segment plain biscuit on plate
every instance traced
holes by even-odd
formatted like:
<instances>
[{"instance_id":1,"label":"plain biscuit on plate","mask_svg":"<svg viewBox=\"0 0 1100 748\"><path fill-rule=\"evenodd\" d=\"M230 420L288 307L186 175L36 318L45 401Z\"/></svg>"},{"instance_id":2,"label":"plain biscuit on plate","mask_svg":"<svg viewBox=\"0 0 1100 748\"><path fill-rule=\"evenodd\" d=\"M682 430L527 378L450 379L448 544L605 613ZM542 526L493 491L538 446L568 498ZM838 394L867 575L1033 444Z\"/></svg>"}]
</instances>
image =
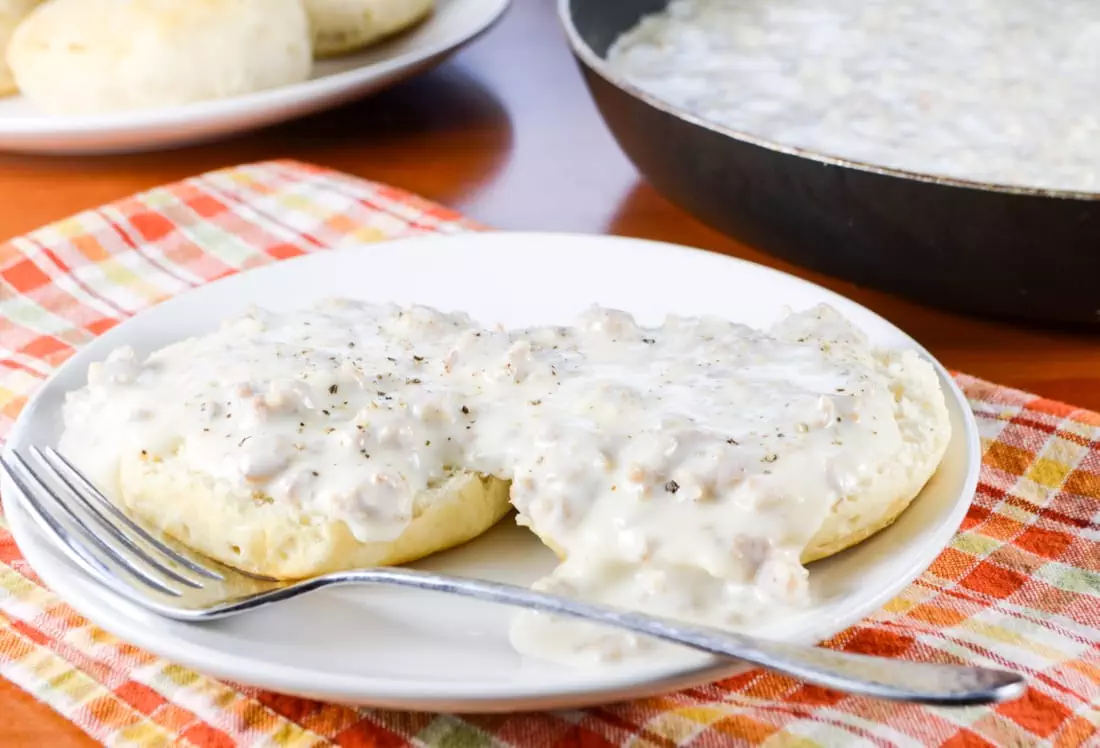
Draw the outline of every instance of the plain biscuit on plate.
<instances>
[{"instance_id":1,"label":"plain biscuit on plate","mask_svg":"<svg viewBox=\"0 0 1100 748\"><path fill-rule=\"evenodd\" d=\"M304 81L310 74L312 59L308 20L300 0L52 0L36 8L16 30L7 49L7 59L20 91L44 111L63 114L89 114L173 106L240 95Z\"/></svg>"},{"instance_id":2,"label":"plain biscuit on plate","mask_svg":"<svg viewBox=\"0 0 1100 748\"><path fill-rule=\"evenodd\" d=\"M332 56L357 50L411 27L423 19L433 10L434 0L303 0L311 23L314 55L318 57Z\"/></svg>"},{"instance_id":3,"label":"plain biscuit on plate","mask_svg":"<svg viewBox=\"0 0 1100 748\"><path fill-rule=\"evenodd\" d=\"M13 33L23 19L39 4L42 0L0 0L0 53L6 48ZM0 54L0 95L4 95L15 92L17 88L2 54Z\"/></svg>"}]
</instances>

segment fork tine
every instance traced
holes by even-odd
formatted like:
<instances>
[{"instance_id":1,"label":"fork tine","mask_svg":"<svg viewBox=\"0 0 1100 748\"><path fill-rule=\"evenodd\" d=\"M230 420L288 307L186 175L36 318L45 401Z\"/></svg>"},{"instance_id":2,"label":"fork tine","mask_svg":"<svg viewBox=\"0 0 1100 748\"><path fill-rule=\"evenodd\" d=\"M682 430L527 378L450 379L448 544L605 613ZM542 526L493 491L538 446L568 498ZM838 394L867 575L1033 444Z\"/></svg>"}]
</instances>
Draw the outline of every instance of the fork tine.
<instances>
[{"instance_id":1,"label":"fork tine","mask_svg":"<svg viewBox=\"0 0 1100 748\"><path fill-rule=\"evenodd\" d=\"M0 464L19 490L25 501L25 507L38 524L77 565L106 582L110 582L112 576L108 568L104 565L76 538L71 535L42 505L35 494L9 460L0 454Z\"/></svg>"},{"instance_id":2,"label":"fork tine","mask_svg":"<svg viewBox=\"0 0 1100 748\"><path fill-rule=\"evenodd\" d=\"M130 551L162 574L176 581L196 589L201 588L202 584L180 574L151 555L138 545L116 525L110 522L72 482L45 455L37 446L30 446L30 451L53 478L63 484L97 522L105 530Z\"/></svg>"},{"instance_id":3,"label":"fork tine","mask_svg":"<svg viewBox=\"0 0 1100 748\"><path fill-rule=\"evenodd\" d=\"M115 518L144 541L177 563L203 576L220 581L224 579L222 575L197 563L172 549L149 533L123 512L112 502L60 453L52 447L46 447L44 459L55 472L61 472L58 466L59 463L83 490L83 492L77 490L69 481L65 481L76 493L91 497Z\"/></svg>"},{"instance_id":4,"label":"fork tine","mask_svg":"<svg viewBox=\"0 0 1100 748\"><path fill-rule=\"evenodd\" d=\"M72 508L58 497L18 452L11 451L13 462L18 465L25 476L29 477L40 493L50 496L54 504L61 509L76 528L116 565L144 584L162 593L177 597L180 593L161 582L118 552L94 533ZM47 516L51 513L39 504L39 509ZM72 536L68 532L64 533L70 544ZM21 490L28 487L24 483ZM11 473L10 467L5 463Z\"/></svg>"}]
</instances>

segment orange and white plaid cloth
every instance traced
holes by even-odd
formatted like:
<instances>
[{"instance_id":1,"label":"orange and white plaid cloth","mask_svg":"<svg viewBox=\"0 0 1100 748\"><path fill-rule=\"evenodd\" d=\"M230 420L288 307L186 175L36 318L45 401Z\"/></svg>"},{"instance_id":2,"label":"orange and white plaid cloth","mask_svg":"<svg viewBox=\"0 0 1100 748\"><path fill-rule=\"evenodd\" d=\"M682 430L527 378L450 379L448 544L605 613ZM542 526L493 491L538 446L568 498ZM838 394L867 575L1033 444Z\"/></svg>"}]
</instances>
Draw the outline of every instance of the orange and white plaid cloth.
<instances>
[{"instance_id":1,"label":"orange and white plaid cloth","mask_svg":"<svg viewBox=\"0 0 1100 748\"><path fill-rule=\"evenodd\" d=\"M985 454L978 494L960 533L926 573L876 615L830 640L833 648L909 659L993 663L1026 673L1032 683L1026 698L992 708L932 709L853 698L758 670L703 687L631 703L571 712L477 717L356 709L267 693L207 678L120 642L92 625L45 588L23 560L0 516L0 672L102 742L118 745L193 745L494 746L783 746L1100 746L1100 416L959 375L980 424ZM467 231L478 227L454 213L399 190L294 162L272 162L223 170L158 189L61 221L0 246L0 443L28 396L61 362L96 335L160 300L229 273L324 249L422 233Z\"/></svg>"}]
</instances>

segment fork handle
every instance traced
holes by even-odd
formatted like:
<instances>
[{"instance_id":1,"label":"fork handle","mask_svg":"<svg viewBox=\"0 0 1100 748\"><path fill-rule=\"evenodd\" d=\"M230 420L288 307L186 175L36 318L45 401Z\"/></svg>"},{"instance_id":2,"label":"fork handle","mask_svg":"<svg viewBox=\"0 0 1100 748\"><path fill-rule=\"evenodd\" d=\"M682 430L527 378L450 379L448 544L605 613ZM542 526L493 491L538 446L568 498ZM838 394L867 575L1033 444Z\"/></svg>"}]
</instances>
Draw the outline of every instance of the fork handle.
<instances>
[{"instance_id":1,"label":"fork handle","mask_svg":"<svg viewBox=\"0 0 1100 748\"><path fill-rule=\"evenodd\" d=\"M353 584L379 584L435 591L589 621L635 632L710 653L742 660L817 685L859 695L929 705L960 706L987 704L1018 698L1026 690L1026 680L1018 673L997 669L936 663L922 663L849 653L812 646L790 644L583 602L518 586L402 568L381 568L332 574L319 577L208 611L206 617L219 617L330 586Z\"/></svg>"}]
</instances>

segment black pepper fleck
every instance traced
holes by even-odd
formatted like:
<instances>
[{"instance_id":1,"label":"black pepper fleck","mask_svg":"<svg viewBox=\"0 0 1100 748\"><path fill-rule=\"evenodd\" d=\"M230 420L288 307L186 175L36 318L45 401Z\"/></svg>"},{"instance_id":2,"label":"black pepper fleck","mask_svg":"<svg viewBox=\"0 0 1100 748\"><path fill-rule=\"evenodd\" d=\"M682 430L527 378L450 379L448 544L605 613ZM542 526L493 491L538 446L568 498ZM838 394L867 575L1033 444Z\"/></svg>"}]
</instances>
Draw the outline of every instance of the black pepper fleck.
<instances>
[{"instance_id":1,"label":"black pepper fleck","mask_svg":"<svg viewBox=\"0 0 1100 748\"><path fill-rule=\"evenodd\" d=\"M655 339L651 338L642 338L642 342L646 344L655 344Z\"/></svg>"},{"instance_id":2,"label":"black pepper fleck","mask_svg":"<svg viewBox=\"0 0 1100 748\"><path fill-rule=\"evenodd\" d=\"M322 409L322 413L327 416L331 415L329 410L325 409Z\"/></svg>"},{"instance_id":3,"label":"black pepper fleck","mask_svg":"<svg viewBox=\"0 0 1100 748\"><path fill-rule=\"evenodd\" d=\"M680 487L678 483L674 480L669 480L665 485L665 490L670 493L674 494L678 491Z\"/></svg>"},{"instance_id":4,"label":"black pepper fleck","mask_svg":"<svg viewBox=\"0 0 1100 748\"><path fill-rule=\"evenodd\" d=\"M242 447L245 442L246 442L253 437L250 436L245 436L247 437L242 438L238 444L238 447Z\"/></svg>"},{"instance_id":5,"label":"black pepper fleck","mask_svg":"<svg viewBox=\"0 0 1100 748\"><path fill-rule=\"evenodd\" d=\"M464 405L461 407L461 411L464 415L468 415L470 412L469 408Z\"/></svg>"},{"instance_id":6,"label":"black pepper fleck","mask_svg":"<svg viewBox=\"0 0 1100 748\"><path fill-rule=\"evenodd\" d=\"M338 391L338 385L334 384L330 386L328 390L330 394L336 394Z\"/></svg>"}]
</instances>

